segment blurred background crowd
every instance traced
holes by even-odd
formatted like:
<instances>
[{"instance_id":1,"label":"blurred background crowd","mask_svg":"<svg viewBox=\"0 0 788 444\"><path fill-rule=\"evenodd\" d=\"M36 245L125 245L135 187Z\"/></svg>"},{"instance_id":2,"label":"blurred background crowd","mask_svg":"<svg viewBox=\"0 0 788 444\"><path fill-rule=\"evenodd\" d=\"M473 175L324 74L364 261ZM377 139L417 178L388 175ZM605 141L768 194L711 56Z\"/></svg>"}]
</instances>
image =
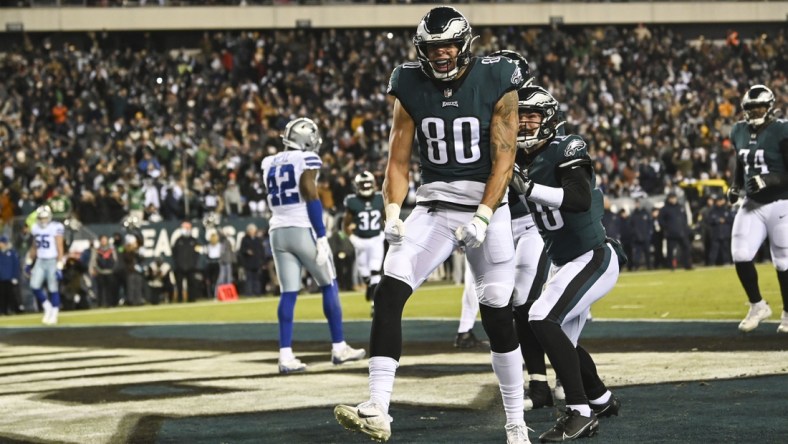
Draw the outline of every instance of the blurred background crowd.
<instances>
[{"instance_id":1,"label":"blurred background crowd","mask_svg":"<svg viewBox=\"0 0 788 444\"><path fill-rule=\"evenodd\" d=\"M320 152L324 165L319 181L320 199L331 218L341 218L343 198L353 191L352 178L362 170L371 170L381 184L386 158L391 106L385 92L390 73L397 64L415 59L411 28L386 30L304 29L248 32L25 34L6 37L5 52L0 55L0 222L6 235L39 205L49 201L58 216L83 224L119 224L132 215L139 224L166 221L201 220L214 213L225 218L252 217L264 221L268 213L258 171L262 159L282 149L280 133L290 119L305 115L318 122L323 132ZM776 93L779 108L785 95L788 66L785 27L741 30L709 28L686 35L687 27L642 25L607 27L501 27L477 29L476 53L482 55L504 48L525 54L537 81L561 100L569 131L585 137L596 164L597 180L609 199L606 227L615 236L638 239L664 231L658 213L669 193L676 194L687 217L685 238L701 242L700 261L710 262L712 230L705 216L717 205L730 212L723 195L736 159L728 135L740 115L740 96L751 84L764 83ZM642 266L677 266L673 258L656 257L656 244L649 244L650 261ZM650 230L635 225L634 210L648 212ZM414 158L411 191L419 185L420 175ZM715 257L711 263L730 262L730 257ZM414 204L412 192L405 205Z\"/></svg>"}]
</instances>

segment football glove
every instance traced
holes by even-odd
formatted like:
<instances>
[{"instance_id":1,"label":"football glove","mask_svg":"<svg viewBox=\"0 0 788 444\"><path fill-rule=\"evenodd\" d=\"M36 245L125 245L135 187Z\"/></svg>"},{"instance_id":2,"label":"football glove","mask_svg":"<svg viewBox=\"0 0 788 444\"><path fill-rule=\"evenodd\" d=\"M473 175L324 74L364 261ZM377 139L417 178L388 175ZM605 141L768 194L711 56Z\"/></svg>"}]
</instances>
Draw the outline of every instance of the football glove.
<instances>
[{"instance_id":1,"label":"football glove","mask_svg":"<svg viewBox=\"0 0 788 444\"><path fill-rule=\"evenodd\" d=\"M63 279L63 271L59 269L55 271L56 280L58 281L62 281Z\"/></svg>"},{"instance_id":2,"label":"football glove","mask_svg":"<svg viewBox=\"0 0 788 444\"><path fill-rule=\"evenodd\" d=\"M520 168L517 164L514 164L514 168L512 178L510 182L510 186L514 189L516 193L528 197L530 194L533 187L533 182L528 178L527 173Z\"/></svg>"},{"instance_id":3,"label":"football glove","mask_svg":"<svg viewBox=\"0 0 788 444\"><path fill-rule=\"evenodd\" d=\"M471 221L458 227L455 232L456 238L467 247L472 248L477 248L483 243L486 237L486 232L492 215L492 211L488 206L481 204L478 208Z\"/></svg>"},{"instance_id":4,"label":"football glove","mask_svg":"<svg viewBox=\"0 0 788 444\"><path fill-rule=\"evenodd\" d=\"M391 245L397 245L401 244L404 238L405 234L405 227L403 222L399 219L395 219L395 220L387 222L385 226L385 238L389 243Z\"/></svg>"},{"instance_id":5,"label":"football glove","mask_svg":"<svg viewBox=\"0 0 788 444\"><path fill-rule=\"evenodd\" d=\"M328 240L325 236L317 238L316 245L317 250L316 261L317 265L322 266L326 264L331 259L332 253Z\"/></svg>"},{"instance_id":6,"label":"football glove","mask_svg":"<svg viewBox=\"0 0 788 444\"><path fill-rule=\"evenodd\" d=\"M25 276L29 278L31 274L32 268L32 264L26 264L23 269Z\"/></svg>"},{"instance_id":7,"label":"football glove","mask_svg":"<svg viewBox=\"0 0 788 444\"><path fill-rule=\"evenodd\" d=\"M734 186L732 186L728 189L727 194L727 196L729 201L731 205L735 204L740 199L741 193L740 195L741 192L739 188Z\"/></svg>"},{"instance_id":8,"label":"football glove","mask_svg":"<svg viewBox=\"0 0 788 444\"><path fill-rule=\"evenodd\" d=\"M775 175L765 174L767 175L758 175L754 176L747 180L746 185L747 194L749 195L756 194L765 189L779 184L779 177Z\"/></svg>"},{"instance_id":9,"label":"football glove","mask_svg":"<svg viewBox=\"0 0 788 444\"><path fill-rule=\"evenodd\" d=\"M404 239L405 233L405 226L403 222L399 217L400 210L400 206L394 203L386 204L385 212L386 214L386 222L384 230L384 235L386 240L391 245L400 245Z\"/></svg>"}]
</instances>

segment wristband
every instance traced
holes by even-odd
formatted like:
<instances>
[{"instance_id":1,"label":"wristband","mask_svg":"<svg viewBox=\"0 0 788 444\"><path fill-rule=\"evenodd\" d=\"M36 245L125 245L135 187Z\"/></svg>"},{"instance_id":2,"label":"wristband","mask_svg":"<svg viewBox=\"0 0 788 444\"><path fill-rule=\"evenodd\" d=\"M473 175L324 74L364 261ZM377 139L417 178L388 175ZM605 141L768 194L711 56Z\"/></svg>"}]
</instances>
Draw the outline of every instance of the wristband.
<instances>
[{"instance_id":1,"label":"wristband","mask_svg":"<svg viewBox=\"0 0 788 444\"><path fill-rule=\"evenodd\" d=\"M388 203L385 208L386 222L394 220L399 219L401 208L399 204L393 203Z\"/></svg>"},{"instance_id":2,"label":"wristband","mask_svg":"<svg viewBox=\"0 0 788 444\"><path fill-rule=\"evenodd\" d=\"M28 256L26 256L25 263L25 265L31 265L33 264L33 260Z\"/></svg>"},{"instance_id":3,"label":"wristband","mask_svg":"<svg viewBox=\"0 0 788 444\"><path fill-rule=\"evenodd\" d=\"M477 209L474 217L478 218L487 225L489 225L493 214L493 210L489 207L483 204L480 204Z\"/></svg>"},{"instance_id":4,"label":"wristband","mask_svg":"<svg viewBox=\"0 0 788 444\"><path fill-rule=\"evenodd\" d=\"M306 208L310 222L314 230L317 237L326 237L326 231L322 216L323 214L322 202L318 199L314 199L306 202Z\"/></svg>"}]
</instances>

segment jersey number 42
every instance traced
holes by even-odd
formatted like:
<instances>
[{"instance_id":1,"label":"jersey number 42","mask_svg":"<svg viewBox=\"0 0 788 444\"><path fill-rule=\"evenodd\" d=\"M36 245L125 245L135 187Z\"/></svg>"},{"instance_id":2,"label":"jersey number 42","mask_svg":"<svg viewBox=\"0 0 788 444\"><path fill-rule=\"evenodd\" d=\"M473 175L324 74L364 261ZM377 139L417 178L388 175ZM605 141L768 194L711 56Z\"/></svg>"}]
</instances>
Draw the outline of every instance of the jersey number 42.
<instances>
[{"instance_id":1,"label":"jersey number 42","mask_svg":"<svg viewBox=\"0 0 788 444\"><path fill-rule=\"evenodd\" d=\"M295 170L293 164L283 164L274 166L270 169L266 178L266 185L268 192L271 206L276 206L294 204L299 202L299 196L295 174Z\"/></svg>"}]
</instances>

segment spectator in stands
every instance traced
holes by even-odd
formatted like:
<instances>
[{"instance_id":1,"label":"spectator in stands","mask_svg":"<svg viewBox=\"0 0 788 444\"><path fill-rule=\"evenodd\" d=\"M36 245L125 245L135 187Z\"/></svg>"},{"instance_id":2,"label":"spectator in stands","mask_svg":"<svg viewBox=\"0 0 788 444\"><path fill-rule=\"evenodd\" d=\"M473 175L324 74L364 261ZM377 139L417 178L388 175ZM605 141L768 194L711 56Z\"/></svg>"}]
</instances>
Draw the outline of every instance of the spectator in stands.
<instances>
[{"instance_id":1,"label":"spectator in stands","mask_svg":"<svg viewBox=\"0 0 788 444\"><path fill-rule=\"evenodd\" d=\"M150 262L145 269L145 274L147 279L149 291L149 300L152 304L156 305L162 302L173 302L173 289L174 289L171 265L165 261L163 255L158 255L156 259Z\"/></svg>"},{"instance_id":2,"label":"spectator in stands","mask_svg":"<svg viewBox=\"0 0 788 444\"><path fill-rule=\"evenodd\" d=\"M16 299L17 286L19 282L20 272L20 263L18 254L9 241L8 237L4 235L0 235L0 314L9 315L15 313L18 307Z\"/></svg>"},{"instance_id":3,"label":"spectator in stands","mask_svg":"<svg viewBox=\"0 0 788 444\"><path fill-rule=\"evenodd\" d=\"M193 302L200 296L197 293L199 286L196 281L196 275L199 256L197 240L192 235L192 223L185 221L181 224L177 239L176 239L172 246L172 255L174 266L175 288L175 300L178 302Z\"/></svg>"},{"instance_id":4,"label":"spectator in stands","mask_svg":"<svg viewBox=\"0 0 788 444\"><path fill-rule=\"evenodd\" d=\"M233 268L237 262L237 256L234 247L234 241L231 237L233 231L231 227L224 227L220 232L220 238L221 250L219 260L219 274L217 280L218 285L233 283L234 279Z\"/></svg>"},{"instance_id":5,"label":"spectator in stands","mask_svg":"<svg viewBox=\"0 0 788 444\"><path fill-rule=\"evenodd\" d=\"M262 294L261 281L261 275L265 259L262 238L257 236L258 229L255 224L249 224L246 229L246 235L242 238L239 250L239 261L244 270L245 282L243 294L250 296L258 296Z\"/></svg>"},{"instance_id":6,"label":"spectator in stands","mask_svg":"<svg viewBox=\"0 0 788 444\"><path fill-rule=\"evenodd\" d=\"M698 210L693 213L696 215L696 223L694 229L695 232L700 235L702 241L705 259L705 265L712 265L710 254L711 248L710 248L712 236L712 229L711 225L710 214L715 204L715 195L709 195L706 199L706 204Z\"/></svg>"},{"instance_id":7,"label":"spectator in stands","mask_svg":"<svg viewBox=\"0 0 788 444\"><path fill-rule=\"evenodd\" d=\"M222 246L218 232L214 230L209 236L209 240L207 244L204 248L205 258L205 276L206 288L210 297L216 298L216 288L220 271L220 261L222 254Z\"/></svg>"},{"instance_id":8,"label":"spectator in stands","mask_svg":"<svg viewBox=\"0 0 788 444\"><path fill-rule=\"evenodd\" d=\"M266 229L260 229L257 234L263 247L263 267L261 273L261 290L263 295L267 295L270 291L277 295L280 295L279 281L276 271L270 235L269 231Z\"/></svg>"},{"instance_id":9,"label":"spectator in stands","mask_svg":"<svg viewBox=\"0 0 788 444\"><path fill-rule=\"evenodd\" d=\"M660 209L658 218L660 226L663 231L665 240L667 241L667 250L666 259L668 267L675 270L679 264L689 271L693 268L691 261L690 240L691 234L686 211L684 206L678 203L678 198L675 192L670 192L667 196L664 206ZM678 250L678 259L675 258L677 248Z\"/></svg>"},{"instance_id":10,"label":"spectator in stands","mask_svg":"<svg viewBox=\"0 0 788 444\"><path fill-rule=\"evenodd\" d=\"M227 215L231 217L241 215L243 210L241 193L235 178L235 174L231 174L223 194L224 202L224 207Z\"/></svg>"},{"instance_id":11,"label":"spectator in stands","mask_svg":"<svg viewBox=\"0 0 788 444\"><path fill-rule=\"evenodd\" d=\"M14 206L10 188L2 188L2 191L0 191L0 230L9 225L13 218L14 214Z\"/></svg>"},{"instance_id":12,"label":"spectator in stands","mask_svg":"<svg viewBox=\"0 0 788 444\"><path fill-rule=\"evenodd\" d=\"M115 272L117 260L117 253L113 247L109 242L109 238L104 234L99 237L99 246L93 250L88 267L88 271L91 276L95 277L97 299L99 307L107 307L116 306L118 301L117 291L117 287L115 279Z\"/></svg>"},{"instance_id":13,"label":"spectator in stands","mask_svg":"<svg viewBox=\"0 0 788 444\"><path fill-rule=\"evenodd\" d=\"M660 208L654 206L651 211L651 218L653 225L652 235L650 239L650 249L653 259L654 268L658 269L666 266L663 253L664 233L661 225L659 221Z\"/></svg>"},{"instance_id":14,"label":"spectator in stands","mask_svg":"<svg viewBox=\"0 0 788 444\"><path fill-rule=\"evenodd\" d=\"M653 269L652 257L649 250L650 242L653 234L654 224L650 212L643 207L640 199L635 199L631 216L629 218L632 236L632 242L629 266L634 270L638 270L644 261L647 269Z\"/></svg>"},{"instance_id":15,"label":"spectator in stands","mask_svg":"<svg viewBox=\"0 0 788 444\"><path fill-rule=\"evenodd\" d=\"M620 236L619 240L623 249L625 255L630 258L632 254L633 239L634 235L632 225L631 216L627 209L622 207L618 210L618 214L620 230ZM632 261L628 259L627 264L627 268L630 272L633 270Z\"/></svg>"},{"instance_id":16,"label":"spectator in stands","mask_svg":"<svg viewBox=\"0 0 788 444\"><path fill-rule=\"evenodd\" d=\"M147 296L147 287L144 275L144 268L142 262L142 257L139 250L140 245L136 236L130 235L126 235L126 243L123 254L124 260L126 284L125 305L134 306L144 305L148 298Z\"/></svg>"},{"instance_id":17,"label":"spectator in stands","mask_svg":"<svg viewBox=\"0 0 788 444\"><path fill-rule=\"evenodd\" d=\"M709 232L710 239L709 244L708 258L710 265L727 265L732 262L731 253L731 247L732 231L734 215L729 206L725 196L717 195L713 207L708 214Z\"/></svg>"}]
</instances>

